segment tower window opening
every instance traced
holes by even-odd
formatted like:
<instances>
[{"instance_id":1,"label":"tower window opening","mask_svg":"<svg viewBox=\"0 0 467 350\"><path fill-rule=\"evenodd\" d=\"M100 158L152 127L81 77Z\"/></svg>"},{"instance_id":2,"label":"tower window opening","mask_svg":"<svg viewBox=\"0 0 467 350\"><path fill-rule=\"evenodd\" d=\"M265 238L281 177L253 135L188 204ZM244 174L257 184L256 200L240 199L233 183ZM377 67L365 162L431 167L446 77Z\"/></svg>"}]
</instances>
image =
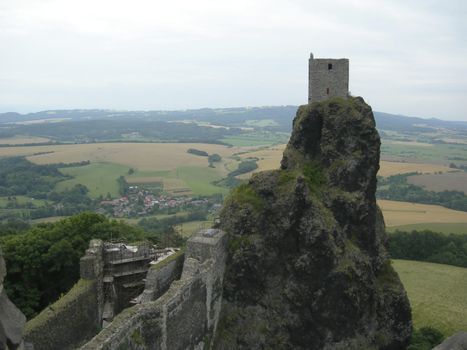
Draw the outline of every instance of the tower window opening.
<instances>
[{"instance_id":1,"label":"tower window opening","mask_svg":"<svg viewBox=\"0 0 467 350\"><path fill-rule=\"evenodd\" d=\"M329 88L326 89L326 94L329 95Z\"/></svg>"},{"instance_id":2,"label":"tower window opening","mask_svg":"<svg viewBox=\"0 0 467 350\"><path fill-rule=\"evenodd\" d=\"M332 70L333 69L333 65L330 63L328 63L328 70Z\"/></svg>"}]
</instances>

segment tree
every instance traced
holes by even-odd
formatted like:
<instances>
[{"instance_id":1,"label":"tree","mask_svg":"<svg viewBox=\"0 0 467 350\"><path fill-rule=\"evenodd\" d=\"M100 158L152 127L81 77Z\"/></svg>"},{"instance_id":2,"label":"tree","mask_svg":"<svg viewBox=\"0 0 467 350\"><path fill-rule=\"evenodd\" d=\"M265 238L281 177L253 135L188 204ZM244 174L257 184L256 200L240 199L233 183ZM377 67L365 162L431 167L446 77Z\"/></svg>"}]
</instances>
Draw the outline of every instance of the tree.
<instances>
[{"instance_id":1,"label":"tree","mask_svg":"<svg viewBox=\"0 0 467 350\"><path fill-rule=\"evenodd\" d=\"M8 274L5 281L5 286L11 299L23 312L29 318L55 300L63 293L69 290L74 283L79 279L79 264L80 258L85 252L91 239L96 238L107 240L114 238L131 241L140 240L145 237L145 233L140 229L121 222L111 221L103 216L87 212L54 223L40 224L21 234L17 235L0 237L0 242L8 268Z\"/></svg>"},{"instance_id":2,"label":"tree","mask_svg":"<svg viewBox=\"0 0 467 350\"><path fill-rule=\"evenodd\" d=\"M211 163L216 162L220 162L222 159L220 155L215 153L210 155L209 154L208 161Z\"/></svg>"}]
</instances>

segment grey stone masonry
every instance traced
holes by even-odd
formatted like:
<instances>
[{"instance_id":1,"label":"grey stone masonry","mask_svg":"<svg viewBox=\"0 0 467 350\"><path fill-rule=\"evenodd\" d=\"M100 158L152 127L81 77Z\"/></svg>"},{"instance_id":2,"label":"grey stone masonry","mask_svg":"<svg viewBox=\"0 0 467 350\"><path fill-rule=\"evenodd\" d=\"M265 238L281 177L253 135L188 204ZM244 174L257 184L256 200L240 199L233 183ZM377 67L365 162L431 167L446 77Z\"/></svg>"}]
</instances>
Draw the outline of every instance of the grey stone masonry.
<instances>
[{"instance_id":1,"label":"grey stone masonry","mask_svg":"<svg viewBox=\"0 0 467 350\"><path fill-rule=\"evenodd\" d=\"M183 271L180 279L173 281L168 290L156 300L141 303L126 309L114 318L112 322L90 341L79 349L83 350L111 350L124 349L141 350L145 349L158 350L193 350L212 349L212 340L217 328L222 300L223 282L224 269L227 255L227 236L223 231L215 229L200 230L196 235L188 240L184 258Z\"/></svg>"},{"instance_id":2,"label":"grey stone masonry","mask_svg":"<svg viewBox=\"0 0 467 350\"><path fill-rule=\"evenodd\" d=\"M340 59L335 59L325 58L315 59L312 54L310 54L309 65L309 80L308 103L311 103L325 100L332 97L338 97L347 98L349 89L349 60L344 58Z\"/></svg>"}]
</instances>

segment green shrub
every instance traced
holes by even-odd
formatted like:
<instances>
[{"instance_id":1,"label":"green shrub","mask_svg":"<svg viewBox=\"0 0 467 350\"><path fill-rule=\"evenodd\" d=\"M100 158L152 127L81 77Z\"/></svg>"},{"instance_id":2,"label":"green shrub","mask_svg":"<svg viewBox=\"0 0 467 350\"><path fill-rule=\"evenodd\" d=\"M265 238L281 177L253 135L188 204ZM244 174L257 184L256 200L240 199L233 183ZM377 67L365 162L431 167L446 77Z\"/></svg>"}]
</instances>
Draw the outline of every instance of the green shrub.
<instances>
[{"instance_id":1,"label":"green shrub","mask_svg":"<svg viewBox=\"0 0 467 350\"><path fill-rule=\"evenodd\" d=\"M303 174L307 183L311 190L316 190L326 183L326 179L325 175L322 170L321 166L315 162L309 162L303 166Z\"/></svg>"},{"instance_id":2,"label":"green shrub","mask_svg":"<svg viewBox=\"0 0 467 350\"><path fill-rule=\"evenodd\" d=\"M241 184L231 192L230 199L240 204L248 204L252 206L257 211L262 209L264 205L263 199L256 193L252 187L247 184Z\"/></svg>"},{"instance_id":3,"label":"green shrub","mask_svg":"<svg viewBox=\"0 0 467 350\"><path fill-rule=\"evenodd\" d=\"M423 327L417 330L414 330L412 337L411 342L407 350L429 350L442 342L444 338L443 334L438 330L432 327Z\"/></svg>"},{"instance_id":4,"label":"green shrub","mask_svg":"<svg viewBox=\"0 0 467 350\"><path fill-rule=\"evenodd\" d=\"M229 243L229 251L233 253L242 248L243 248L247 247L251 245L251 242L248 236L241 235L243 236L237 236L230 238Z\"/></svg>"}]
</instances>

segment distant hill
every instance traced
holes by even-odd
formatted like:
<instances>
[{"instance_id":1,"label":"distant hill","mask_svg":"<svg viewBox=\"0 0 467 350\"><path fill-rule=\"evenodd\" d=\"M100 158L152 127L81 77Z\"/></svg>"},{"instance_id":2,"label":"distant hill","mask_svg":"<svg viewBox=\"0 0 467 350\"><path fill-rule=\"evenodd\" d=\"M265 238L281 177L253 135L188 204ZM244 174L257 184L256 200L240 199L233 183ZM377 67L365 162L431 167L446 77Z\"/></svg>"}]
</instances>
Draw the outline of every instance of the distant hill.
<instances>
[{"instance_id":1,"label":"distant hill","mask_svg":"<svg viewBox=\"0 0 467 350\"><path fill-rule=\"evenodd\" d=\"M439 128L450 129L464 129L467 133L467 122L459 121L448 121L432 118L427 119L418 117L411 117L380 112L375 111L374 113L378 129L401 131L427 131L434 128L439 129Z\"/></svg>"},{"instance_id":2,"label":"distant hill","mask_svg":"<svg viewBox=\"0 0 467 350\"><path fill-rule=\"evenodd\" d=\"M133 117L166 121L177 119L186 119L201 120L209 122L221 122L229 124L238 124L248 120L255 119L259 120L266 119L273 119L281 125L290 125L298 106L288 105L289 106L253 107L223 108L208 108L188 110L162 111L124 111L93 109L52 110L23 114L14 112L0 113L0 123L14 123L41 120L64 118L75 120L86 119L126 118ZM379 128L390 130L407 130L407 128L458 128L467 129L467 122L459 121L447 121L434 118L430 118L410 117L402 115L398 115L375 111L374 113Z\"/></svg>"},{"instance_id":3,"label":"distant hill","mask_svg":"<svg viewBox=\"0 0 467 350\"><path fill-rule=\"evenodd\" d=\"M222 138L220 134L237 134L248 128L262 131L290 133L292 128L292 122L298 106L283 106L249 107L227 108L208 108L188 110L168 111L126 111L91 109L87 110L74 109L70 110L53 110L24 114L12 112L0 114L0 136L5 137L16 135L46 136L56 140L63 141L64 135L69 134L68 139L77 142L84 140L102 140L103 135L86 132L81 132L77 136L77 130L107 130L107 135L104 139L114 139L123 133L141 132L147 134L149 130L159 129L158 135L145 135L150 138L167 139L166 133L169 129L171 133L169 139L184 140L186 134L192 133L193 127L188 127L188 123L195 123L198 129L196 132L209 133L205 138L212 141ZM456 134L458 139L467 137L467 122L457 121L448 121L432 118L428 119L398 115L381 112L374 112L377 128L381 131L392 131L399 134L414 135L436 131L441 131L444 136L437 139L444 139L448 134ZM231 131L213 130L202 131L209 127L223 126ZM80 122L74 124L70 131L70 122ZM186 139L194 140L199 138L192 136ZM384 137L388 137L388 133L380 133ZM116 131L108 134L109 129ZM176 121L181 123L167 123ZM187 129L180 132L181 128Z\"/></svg>"}]
</instances>

